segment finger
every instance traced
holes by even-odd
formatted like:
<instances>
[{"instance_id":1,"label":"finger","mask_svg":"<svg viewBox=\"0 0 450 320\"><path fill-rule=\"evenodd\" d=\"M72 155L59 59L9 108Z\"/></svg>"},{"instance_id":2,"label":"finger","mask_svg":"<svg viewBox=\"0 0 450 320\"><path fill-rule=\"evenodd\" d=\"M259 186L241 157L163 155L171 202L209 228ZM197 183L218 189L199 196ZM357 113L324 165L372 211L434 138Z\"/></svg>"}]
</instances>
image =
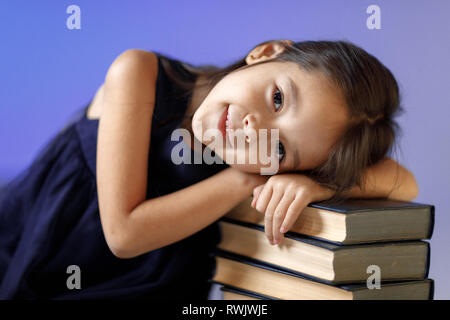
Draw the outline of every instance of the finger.
<instances>
[{"instance_id":1,"label":"finger","mask_svg":"<svg viewBox=\"0 0 450 320\"><path fill-rule=\"evenodd\" d=\"M265 213L265 232L268 239L271 244L276 244L272 241L274 240L273 235L273 218L275 210L277 207L283 195L284 191L277 190L272 188L272 195L268 205L267 206Z\"/></svg>"},{"instance_id":2,"label":"finger","mask_svg":"<svg viewBox=\"0 0 450 320\"><path fill-rule=\"evenodd\" d=\"M260 194L264 187L264 184L260 185L253 189L253 199L251 205L251 206L255 208L255 205L258 198Z\"/></svg>"},{"instance_id":3,"label":"finger","mask_svg":"<svg viewBox=\"0 0 450 320\"><path fill-rule=\"evenodd\" d=\"M282 224L280 232L284 233L288 231L294 224L303 210L307 205L306 201L301 197L297 196L296 196L294 200L289 207L287 211L287 213L283 223Z\"/></svg>"},{"instance_id":4,"label":"finger","mask_svg":"<svg viewBox=\"0 0 450 320\"><path fill-rule=\"evenodd\" d=\"M262 213L265 213L268 204L271 198L272 194L272 188L270 184L264 184L261 191L260 192L256 201L255 202L255 209Z\"/></svg>"},{"instance_id":5,"label":"finger","mask_svg":"<svg viewBox=\"0 0 450 320\"><path fill-rule=\"evenodd\" d=\"M280 228L287 214L288 209L295 198L295 194L289 192L285 192L277 207L276 207L273 219L273 237L276 244L280 244L282 241L284 237L283 233L280 232Z\"/></svg>"}]
</instances>

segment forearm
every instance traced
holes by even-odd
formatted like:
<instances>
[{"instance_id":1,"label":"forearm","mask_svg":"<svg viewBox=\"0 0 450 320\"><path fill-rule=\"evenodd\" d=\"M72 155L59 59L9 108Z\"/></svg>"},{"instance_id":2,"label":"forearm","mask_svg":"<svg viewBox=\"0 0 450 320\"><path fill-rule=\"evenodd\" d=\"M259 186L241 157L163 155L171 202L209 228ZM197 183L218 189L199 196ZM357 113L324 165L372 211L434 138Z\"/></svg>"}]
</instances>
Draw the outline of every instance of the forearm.
<instances>
[{"instance_id":1,"label":"forearm","mask_svg":"<svg viewBox=\"0 0 450 320\"><path fill-rule=\"evenodd\" d=\"M380 161L366 170L365 175L365 181L362 188L355 186L348 191L346 195L352 198L388 198L397 200L410 201L416 197L418 193L418 187L413 174L393 160L389 158Z\"/></svg>"},{"instance_id":2,"label":"forearm","mask_svg":"<svg viewBox=\"0 0 450 320\"><path fill-rule=\"evenodd\" d=\"M185 238L197 232L211 224L225 214L240 202L251 195L253 189L257 184L257 180L250 179L245 175L233 168L228 168L215 175L179 191L145 201L135 208L122 222L123 232L127 234L126 241L121 246L120 256L124 258L133 257L168 245Z\"/></svg>"}]
</instances>

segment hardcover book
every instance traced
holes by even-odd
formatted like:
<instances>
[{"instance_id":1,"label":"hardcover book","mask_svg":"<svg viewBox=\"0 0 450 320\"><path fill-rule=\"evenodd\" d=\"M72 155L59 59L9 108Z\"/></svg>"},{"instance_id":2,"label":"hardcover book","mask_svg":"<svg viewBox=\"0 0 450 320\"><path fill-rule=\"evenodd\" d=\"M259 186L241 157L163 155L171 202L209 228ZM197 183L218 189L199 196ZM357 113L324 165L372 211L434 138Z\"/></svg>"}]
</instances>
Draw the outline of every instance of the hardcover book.
<instances>
[{"instance_id":1,"label":"hardcover book","mask_svg":"<svg viewBox=\"0 0 450 320\"><path fill-rule=\"evenodd\" d=\"M331 283L346 283L365 282L368 276L367 270L370 265L377 265L381 271L380 277L382 281L395 280L417 280L426 278L429 270L429 261L430 247L428 242L420 241L385 242L381 243L348 245L338 245L293 234L286 234L283 242L279 245L273 245L269 244L263 227L256 225L239 222L230 222L220 221L222 235L222 239L216 248L229 252L237 254L267 263L275 267Z\"/></svg>"},{"instance_id":2,"label":"hardcover book","mask_svg":"<svg viewBox=\"0 0 450 320\"><path fill-rule=\"evenodd\" d=\"M420 239L431 239L434 223L434 205L385 199L349 199L339 203L327 204L320 202L311 203L302 211L297 220L289 232L300 234L339 244L350 244ZM239 221L264 226L264 214L251 207L251 197L249 197L220 219L224 221Z\"/></svg>"},{"instance_id":3,"label":"hardcover book","mask_svg":"<svg viewBox=\"0 0 450 320\"><path fill-rule=\"evenodd\" d=\"M218 250L215 254L216 258L216 272L211 282L216 283L240 290L242 295L246 292L254 293L253 297L264 297L268 299L297 300L328 300L332 299L341 300L373 300L377 299L392 300L398 299L403 300L425 300L433 298L434 290L434 281L429 279L395 282L381 282L379 289L375 288L370 289L366 283L347 285L334 285L302 276L296 273L278 269L250 258Z\"/></svg>"}]
</instances>

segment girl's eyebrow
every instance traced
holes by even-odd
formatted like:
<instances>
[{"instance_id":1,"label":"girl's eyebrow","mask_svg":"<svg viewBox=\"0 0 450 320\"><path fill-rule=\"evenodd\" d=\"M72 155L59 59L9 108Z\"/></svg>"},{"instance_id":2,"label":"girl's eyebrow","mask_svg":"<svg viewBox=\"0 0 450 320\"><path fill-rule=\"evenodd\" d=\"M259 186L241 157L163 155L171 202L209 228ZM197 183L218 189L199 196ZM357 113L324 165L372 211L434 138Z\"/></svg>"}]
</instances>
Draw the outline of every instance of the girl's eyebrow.
<instances>
[{"instance_id":1,"label":"girl's eyebrow","mask_svg":"<svg viewBox=\"0 0 450 320\"><path fill-rule=\"evenodd\" d=\"M300 90L299 89L291 78L291 77L287 76L287 82L289 86L290 98L292 100L290 100L292 107L297 108L299 105L298 97L301 96L298 94ZM291 143L292 141L289 143L291 152L293 155L293 168L294 172L298 168L300 161L298 153L293 143Z\"/></svg>"},{"instance_id":2,"label":"girl's eyebrow","mask_svg":"<svg viewBox=\"0 0 450 320\"><path fill-rule=\"evenodd\" d=\"M300 101L298 99L300 96L300 90L295 83L291 78L292 77L287 76L288 83L290 91L291 103L293 103L295 107L298 107L300 105Z\"/></svg>"}]
</instances>

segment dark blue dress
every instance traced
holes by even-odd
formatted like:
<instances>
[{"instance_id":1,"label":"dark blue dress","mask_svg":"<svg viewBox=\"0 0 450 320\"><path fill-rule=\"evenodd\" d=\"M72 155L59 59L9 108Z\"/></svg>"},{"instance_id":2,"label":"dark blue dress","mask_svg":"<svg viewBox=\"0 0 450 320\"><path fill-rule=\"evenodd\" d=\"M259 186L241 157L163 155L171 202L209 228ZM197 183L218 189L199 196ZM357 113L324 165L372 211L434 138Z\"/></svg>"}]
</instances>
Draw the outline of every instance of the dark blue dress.
<instances>
[{"instance_id":1,"label":"dark blue dress","mask_svg":"<svg viewBox=\"0 0 450 320\"><path fill-rule=\"evenodd\" d=\"M208 281L213 275L216 261L209 254L221 239L219 224L215 222L194 235L167 246L130 259L119 259L112 254L106 243L100 220L96 184L96 152L98 121L86 118L87 105L75 113L63 129L45 145L29 167L18 175L0 192L0 299L180 299L206 299L210 288ZM147 199L153 198L179 190L211 176L228 167L226 164L187 164L175 165L170 158L172 147L180 141L171 141L171 132L180 126L190 98L189 94L182 95L182 89L169 78L161 62L162 57L167 59L176 72L189 81L195 81L195 76L187 70L181 62L156 53L158 57L158 72L155 107L152 121L151 142L149 153ZM66 270L71 265L79 266L81 273L81 289L68 289L66 282L71 273Z\"/></svg>"}]
</instances>

